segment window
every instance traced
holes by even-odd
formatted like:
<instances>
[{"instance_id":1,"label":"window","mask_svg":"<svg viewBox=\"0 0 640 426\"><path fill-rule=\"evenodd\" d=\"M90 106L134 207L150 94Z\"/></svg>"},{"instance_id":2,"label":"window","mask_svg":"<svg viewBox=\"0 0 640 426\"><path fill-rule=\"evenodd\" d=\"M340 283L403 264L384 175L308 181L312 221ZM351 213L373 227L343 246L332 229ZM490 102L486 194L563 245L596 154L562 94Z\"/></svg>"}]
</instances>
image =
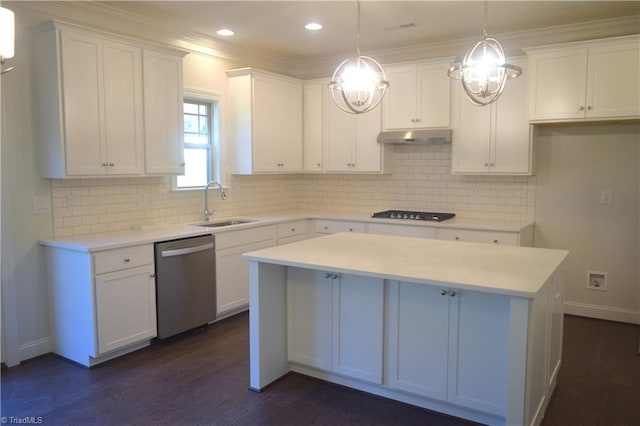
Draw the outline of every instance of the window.
<instances>
[{"instance_id":1,"label":"window","mask_svg":"<svg viewBox=\"0 0 640 426\"><path fill-rule=\"evenodd\" d=\"M184 147L185 175L176 177L176 189L192 189L204 187L209 181L214 179L214 161L215 147L218 135L218 101L211 100L184 99Z\"/></svg>"}]
</instances>

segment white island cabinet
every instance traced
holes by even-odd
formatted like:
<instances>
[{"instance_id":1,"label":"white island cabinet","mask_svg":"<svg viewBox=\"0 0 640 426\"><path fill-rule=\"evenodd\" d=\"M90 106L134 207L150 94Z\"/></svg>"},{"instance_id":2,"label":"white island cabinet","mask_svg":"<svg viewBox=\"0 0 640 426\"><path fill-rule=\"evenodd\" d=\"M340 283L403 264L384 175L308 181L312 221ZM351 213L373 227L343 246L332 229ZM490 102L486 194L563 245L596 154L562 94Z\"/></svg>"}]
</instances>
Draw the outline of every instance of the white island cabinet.
<instances>
[{"instance_id":1,"label":"white island cabinet","mask_svg":"<svg viewBox=\"0 0 640 426\"><path fill-rule=\"evenodd\" d=\"M567 251L354 233L340 233L243 254L250 264L250 388L260 390L287 373L293 371L448 414L491 425L521 425L539 424L555 386L561 357L564 268Z\"/></svg>"}]
</instances>

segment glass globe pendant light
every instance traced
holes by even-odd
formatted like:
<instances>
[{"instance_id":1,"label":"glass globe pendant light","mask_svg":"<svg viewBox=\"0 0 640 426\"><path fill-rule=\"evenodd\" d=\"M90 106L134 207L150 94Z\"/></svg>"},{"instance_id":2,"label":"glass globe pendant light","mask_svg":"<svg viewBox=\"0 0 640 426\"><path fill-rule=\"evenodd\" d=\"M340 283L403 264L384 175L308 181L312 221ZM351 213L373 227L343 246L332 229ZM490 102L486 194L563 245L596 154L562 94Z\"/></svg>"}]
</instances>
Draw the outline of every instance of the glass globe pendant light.
<instances>
[{"instance_id":1,"label":"glass globe pendant light","mask_svg":"<svg viewBox=\"0 0 640 426\"><path fill-rule=\"evenodd\" d=\"M348 113L358 114L367 112L379 105L389 85L383 68L377 61L370 57L360 55L360 1L357 0L357 35L356 40L357 56L353 58L348 58L338 65L331 79L329 86L333 100L340 109Z\"/></svg>"},{"instance_id":2,"label":"glass globe pendant light","mask_svg":"<svg viewBox=\"0 0 640 426\"><path fill-rule=\"evenodd\" d=\"M507 79L516 78L522 74L522 68L507 63L503 47L499 41L487 36L488 1L484 1L484 16L483 39L475 44L466 54L462 63L452 66L448 71L448 76L462 81L462 85L468 97L472 103L478 106L488 105L496 101L502 93Z\"/></svg>"}]
</instances>

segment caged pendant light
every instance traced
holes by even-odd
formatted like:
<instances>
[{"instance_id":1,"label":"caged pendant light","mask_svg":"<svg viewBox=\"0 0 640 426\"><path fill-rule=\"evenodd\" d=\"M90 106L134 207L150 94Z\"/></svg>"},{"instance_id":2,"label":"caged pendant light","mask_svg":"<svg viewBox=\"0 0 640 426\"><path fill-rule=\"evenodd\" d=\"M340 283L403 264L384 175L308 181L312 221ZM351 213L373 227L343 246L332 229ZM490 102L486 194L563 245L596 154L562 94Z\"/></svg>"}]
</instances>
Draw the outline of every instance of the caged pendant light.
<instances>
[{"instance_id":1,"label":"caged pendant light","mask_svg":"<svg viewBox=\"0 0 640 426\"><path fill-rule=\"evenodd\" d=\"M329 84L331 91L332 98L339 108L348 113L359 114L370 111L380 104L389 85L383 68L377 61L370 57L360 55L360 1L357 0L357 9L356 46L357 57L344 60L336 69Z\"/></svg>"},{"instance_id":2,"label":"caged pendant light","mask_svg":"<svg viewBox=\"0 0 640 426\"><path fill-rule=\"evenodd\" d=\"M507 79L516 78L522 74L522 68L507 63L502 45L498 40L487 36L488 1L484 0L484 15L483 38L467 51L462 63L452 66L448 71L448 76L462 81L462 85L468 97L472 103L478 106L488 105L496 101L502 93Z\"/></svg>"},{"instance_id":3,"label":"caged pendant light","mask_svg":"<svg viewBox=\"0 0 640 426\"><path fill-rule=\"evenodd\" d=\"M15 23L14 12L6 8L0 7L0 68L5 63L5 59L14 58L15 28ZM0 74L4 74L14 69L13 67L1 69Z\"/></svg>"}]
</instances>

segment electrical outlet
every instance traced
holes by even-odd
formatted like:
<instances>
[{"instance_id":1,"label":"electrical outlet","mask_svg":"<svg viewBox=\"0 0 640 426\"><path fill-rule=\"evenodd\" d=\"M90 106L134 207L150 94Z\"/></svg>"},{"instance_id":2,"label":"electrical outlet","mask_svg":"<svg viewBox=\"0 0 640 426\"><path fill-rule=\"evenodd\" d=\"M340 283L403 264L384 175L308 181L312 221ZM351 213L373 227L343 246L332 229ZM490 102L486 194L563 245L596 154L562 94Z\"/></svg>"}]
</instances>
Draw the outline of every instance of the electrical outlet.
<instances>
[{"instance_id":1,"label":"electrical outlet","mask_svg":"<svg viewBox=\"0 0 640 426\"><path fill-rule=\"evenodd\" d=\"M607 272L591 271L587 271L587 288L592 290L607 291Z\"/></svg>"},{"instance_id":2,"label":"electrical outlet","mask_svg":"<svg viewBox=\"0 0 640 426\"><path fill-rule=\"evenodd\" d=\"M607 190L602 190L601 193L600 203L608 205L612 203L612 199L613 193L612 195L612 190L606 189Z\"/></svg>"}]
</instances>

